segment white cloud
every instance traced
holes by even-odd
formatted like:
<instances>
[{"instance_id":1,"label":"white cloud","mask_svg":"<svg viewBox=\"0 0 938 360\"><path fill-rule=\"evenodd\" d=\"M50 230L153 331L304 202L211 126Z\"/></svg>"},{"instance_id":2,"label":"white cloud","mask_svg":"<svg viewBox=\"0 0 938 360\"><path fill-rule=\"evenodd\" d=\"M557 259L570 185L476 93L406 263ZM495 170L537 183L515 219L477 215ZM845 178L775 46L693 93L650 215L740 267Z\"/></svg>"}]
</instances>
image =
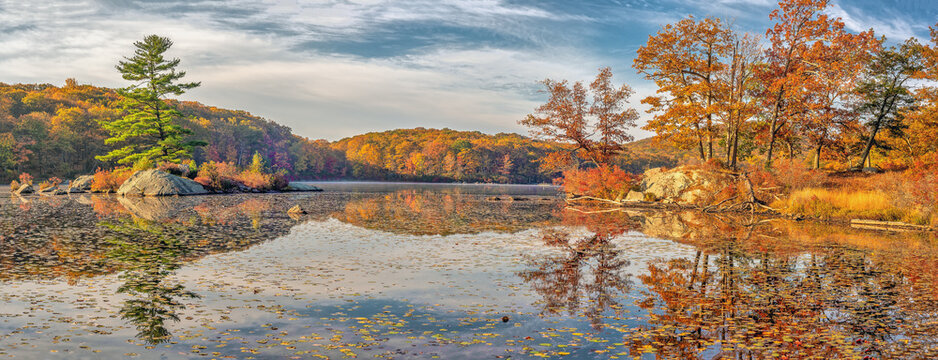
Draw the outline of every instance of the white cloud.
<instances>
[{"instance_id":1,"label":"white cloud","mask_svg":"<svg viewBox=\"0 0 938 360\"><path fill-rule=\"evenodd\" d=\"M858 32L866 31L873 28L877 35L885 35L888 40L901 42L923 32L927 32L928 24L915 24L907 20L907 14L898 14L882 13L874 17L857 8L849 7L835 4L826 10L831 16L840 17L844 22L846 28L851 31Z\"/></svg>"},{"instance_id":2,"label":"white cloud","mask_svg":"<svg viewBox=\"0 0 938 360\"><path fill-rule=\"evenodd\" d=\"M181 68L190 74L187 79L204 83L181 98L223 107L246 110L294 128L299 135L334 139L367 131L420 126L470 130L527 132L516 123L539 103L534 96L537 81L547 77L587 80L609 60L563 43L510 50L491 47L470 48L442 46L380 59L295 51L290 48L304 36L253 31L219 25L211 13L188 13L183 16L162 15L165 7L153 5L143 10L91 1L73 4L38 7L16 2L3 3L0 21L11 26L23 26L29 30L0 33L0 82L61 82L68 77L76 77L79 82L114 87L126 85L113 67L122 56L132 53L132 43L153 32L175 40L170 56L182 58ZM518 23L517 18L551 18L551 13L531 7L510 7L494 0L425 2L377 2L377 11L365 0L297 5L290 0L271 10L247 16L253 21L262 21L279 13L293 13L284 26L297 30L309 24L351 31L368 31L375 21L389 21L403 17L406 10L426 6L424 10L409 16L440 21L475 22L494 28L501 24ZM512 18L506 22L492 17ZM521 29L516 33L535 32ZM206 3L199 8L213 8Z\"/></svg>"}]
</instances>

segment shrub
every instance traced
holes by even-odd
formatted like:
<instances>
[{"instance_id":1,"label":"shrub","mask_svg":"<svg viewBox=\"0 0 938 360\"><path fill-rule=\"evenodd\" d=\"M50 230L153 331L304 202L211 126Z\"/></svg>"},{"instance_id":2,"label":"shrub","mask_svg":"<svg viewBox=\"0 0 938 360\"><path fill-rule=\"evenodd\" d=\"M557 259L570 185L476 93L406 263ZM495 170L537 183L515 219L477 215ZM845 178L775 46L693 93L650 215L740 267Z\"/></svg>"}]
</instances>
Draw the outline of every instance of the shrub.
<instances>
[{"instance_id":1,"label":"shrub","mask_svg":"<svg viewBox=\"0 0 938 360\"><path fill-rule=\"evenodd\" d=\"M799 162L791 161L780 161L776 163L772 173L779 184L789 191L821 186L827 178L826 172L812 169Z\"/></svg>"},{"instance_id":2,"label":"shrub","mask_svg":"<svg viewBox=\"0 0 938 360\"><path fill-rule=\"evenodd\" d=\"M260 172L256 172L252 170L244 170L234 179L246 186L252 188L265 191L272 190L283 190L289 183L282 174L265 174Z\"/></svg>"},{"instance_id":3,"label":"shrub","mask_svg":"<svg viewBox=\"0 0 938 360\"><path fill-rule=\"evenodd\" d=\"M235 179L248 187L260 190L270 190L270 180L269 175L256 172L248 170L245 170L239 174Z\"/></svg>"},{"instance_id":4,"label":"shrub","mask_svg":"<svg viewBox=\"0 0 938 360\"><path fill-rule=\"evenodd\" d=\"M119 188L135 171L130 168L120 168L109 171L98 168L95 173L93 181L91 185L91 191L96 192L116 192Z\"/></svg>"},{"instance_id":5,"label":"shrub","mask_svg":"<svg viewBox=\"0 0 938 360\"><path fill-rule=\"evenodd\" d=\"M29 174L24 172L19 175L19 181L21 184L32 185L33 183L33 177Z\"/></svg>"},{"instance_id":6,"label":"shrub","mask_svg":"<svg viewBox=\"0 0 938 360\"><path fill-rule=\"evenodd\" d=\"M238 188L238 181L234 179L238 174L237 168L233 164L222 162L209 162L202 165L197 174L194 180L204 186L214 190L223 191L232 191Z\"/></svg>"},{"instance_id":7,"label":"shrub","mask_svg":"<svg viewBox=\"0 0 938 360\"><path fill-rule=\"evenodd\" d=\"M628 173L615 166L604 165L599 167L587 169L579 169L564 171L561 183L563 189L567 194L582 195L605 199L620 200L631 190L637 185L639 177Z\"/></svg>"},{"instance_id":8,"label":"shrub","mask_svg":"<svg viewBox=\"0 0 938 360\"><path fill-rule=\"evenodd\" d=\"M277 173L271 175L270 184L272 190L282 190L288 186L289 182L283 173Z\"/></svg>"},{"instance_id":9,"label":"shrub","mask_svg":"<svg viewBox=\"0 0 938 360\"><path fill-rule=\"evenodd\" d=\"M158 169L168 173L174 175L182 177L188 177L191 169L187 165L165 162L156 167Z\"/></svg>"},{"instance_id":10,"label":"shrub","mask_svg":"<svg viewBox=\"0 0 938 360\"><path fill-rule=\"evenodd\" d=\"M44 191L44 190L56 187L60 184L61 184L62 180L56 177L52 177L45 181L43 181L38 185L40 191Z\"/></svg>"},{"instance_id":11,"label":"shrub","mask_svg":"<svg viewBox=\"0 0 938 360\"><path fill-rule=\"evenodd\" d=\"M20 184L17 180L12 180L10 184L10 191L13 192L18 189L21 185Z\"/></svg>"},{"instance_id":12,"label":"shrub","mask_svg":"<svg viewBox=\"0 0 938 360\"><path fill-rule=\"evenodd\" d=\"M187 176L188 178L193 179L197 176L199 170L197 165L195 161L191 159L187 160L182 163L189 169Z\"/></svg>"}]
</instances>

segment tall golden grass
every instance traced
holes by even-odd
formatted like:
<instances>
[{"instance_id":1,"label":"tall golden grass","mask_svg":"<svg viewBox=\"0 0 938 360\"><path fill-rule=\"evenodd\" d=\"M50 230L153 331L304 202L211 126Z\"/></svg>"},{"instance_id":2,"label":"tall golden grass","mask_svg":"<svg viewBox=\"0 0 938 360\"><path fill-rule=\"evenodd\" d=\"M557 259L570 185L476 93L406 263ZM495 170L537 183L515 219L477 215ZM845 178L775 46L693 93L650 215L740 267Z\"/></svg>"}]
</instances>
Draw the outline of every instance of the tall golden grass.
<instances>
[{"instance_id":1,"label":"tall golden grass","mask_svg":"<svg viewBox=\"0 0 938 360\"><path fill-rule=\"evenodd\" d=\"M920 209L898 206L895 202L896 197L879 190L865 190L806 188L792 192L790 196L784 199L776 201L772 205L786 213L803 215L826 219L835 218L858 218L888 221L900 221L924 225L933 224L938 221L938 217L933 216L932 212Z\"/></svg>"}]
</instances>

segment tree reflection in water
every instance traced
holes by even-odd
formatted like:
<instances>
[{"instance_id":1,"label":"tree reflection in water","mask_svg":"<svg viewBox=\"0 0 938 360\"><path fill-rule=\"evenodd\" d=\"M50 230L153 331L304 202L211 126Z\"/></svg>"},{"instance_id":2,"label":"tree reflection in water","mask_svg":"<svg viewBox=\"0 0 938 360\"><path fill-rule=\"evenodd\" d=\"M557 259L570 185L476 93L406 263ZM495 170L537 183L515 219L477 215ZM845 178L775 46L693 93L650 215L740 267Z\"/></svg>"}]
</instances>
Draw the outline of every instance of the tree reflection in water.
<instances>
[{"instance_id":1,"label":"tree reflection in water","mask_svg":"<svg viewBox=\"0 0 938 360\"><path fill-rule=\"evenodd\" d=\"M149 344L159 344L171 340L171 334L165 325L166 320L179 321L176 311L184 307L180 300L186 298L198 298L197 294L187 290L180 284L174 284L168 278L180 267L181 261L188 249L177 239L164 231L165 225L137 218L124 220L115 224L102 224L117 233L107 240L114 245L107 254L107 258L126 270L118 277L123 281L116 292L132 296L123 303L120 313L122 318L135 326L138 332L137 337Z\"/></svg>"},{"instance_id":2,"label":"tree reflection in water","mask_svg":"<svg viewBox=\"0 0 938 360\"><path fill-rule=\"evenodd\" d=\"M566 311L569 315L587 317L595 331L603 330L603 320L607 311L612 310L617 318L622 313L619 301L630 291L632 283L629 274L624 271L630 262L622 256L622 251L609 241L630 228L628 218L611 221L607 218L617 214L608 214L604 216L585 216L564 211L563 224L573 226L585 226L591 234L583 236L578 236L567 230L552 229L543 231L542 240L546 246L561 249L559 254L540 257L529 257L528 261L532 270L523 271L518 274L543 300L545 314L560 314Z\"/></svg>"},{"instance_id":3,"label":"tree reflection in water","mask_svg":"<svg viewBox=\"0 0 938 360\"><path fill-rule=\"evenodd\" d=\"M854 359L933 358L938 355L938 324L934 321L938 312L933 292L922 290L923 282L935 285L934 268L925 271L912 265L919 258L896 242L895 249L877 252L829 242L799 243L799 234L769 227L742 226L721 236L710 234L705 238L686 237L677 241L694 244L698 249L694 258L657 259L648 264L647 273L637 277L647 289L638 304L650 312L646 325L625 334L625 342L633 353L655 353L658 358L695 358L707 353L706 358L725 359L752 359L773 358L810 359L850 358ZM934 265L934 246L928 246L930 254L922 256Z\"/></svg>"}]
</instances>

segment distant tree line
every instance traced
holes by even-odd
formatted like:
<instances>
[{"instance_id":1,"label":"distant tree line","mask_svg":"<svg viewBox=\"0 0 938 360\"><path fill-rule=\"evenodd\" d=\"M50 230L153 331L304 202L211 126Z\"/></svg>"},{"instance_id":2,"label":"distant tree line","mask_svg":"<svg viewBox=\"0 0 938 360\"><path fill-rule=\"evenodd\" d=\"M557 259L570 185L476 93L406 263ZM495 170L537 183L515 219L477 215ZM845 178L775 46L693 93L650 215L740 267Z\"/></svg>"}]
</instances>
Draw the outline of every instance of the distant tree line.
<instances>
[{"instance_id":1,"label":"distant tree line","mask_svg":"<svg viewBox=\"0 0 938 360\"><path fill-rule=\"evenodd\" d=\"M280 171L295 179L348 179L522 183L549 182L557 173L542 167L542 159L559 145L512 134L487 135L482 133L420 128L363 134L336 141L314 140L293 134L290 128L242 111L222 109L186 101L164 100L180 114L172 124L189 131L180 137L184 142L203 141L207 145L191 148L191 157L196 163L225 162L241 167L248 167L255 153L262 155L270 171ZM59 177L66 178L119 166L118 159L98 158L124 146L105 144L111 134L100 124L120 119L128 113L121 106L124 100L115 90L80 84L69 78L62 88L46 84L0 84L0 179L8 181L25 172L37 178Z\"/></svg>"}]
</instances>

